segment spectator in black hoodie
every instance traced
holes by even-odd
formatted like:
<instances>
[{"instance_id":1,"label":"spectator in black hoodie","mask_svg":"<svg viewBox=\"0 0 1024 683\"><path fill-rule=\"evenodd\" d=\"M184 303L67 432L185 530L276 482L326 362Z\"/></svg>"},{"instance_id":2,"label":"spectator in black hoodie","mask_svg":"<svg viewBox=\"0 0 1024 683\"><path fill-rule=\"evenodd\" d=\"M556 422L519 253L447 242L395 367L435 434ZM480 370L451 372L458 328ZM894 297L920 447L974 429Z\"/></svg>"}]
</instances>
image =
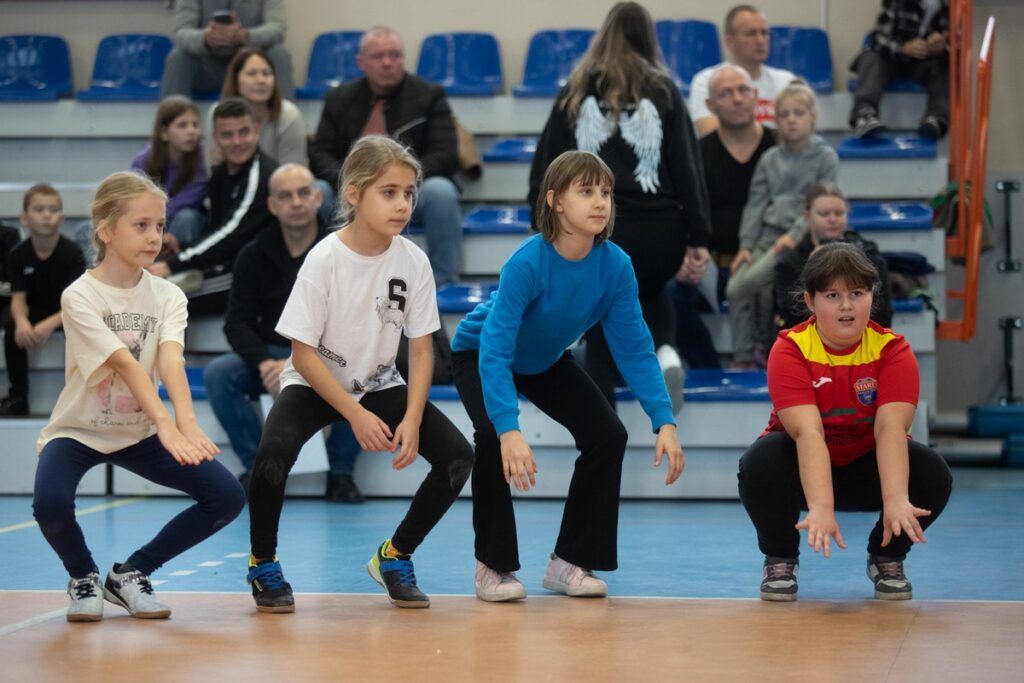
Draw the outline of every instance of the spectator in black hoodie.
<instances>
[{"instance_id":1,"label":"spectator in black hoodie","mask_svg":"<svg viewBox=\"0 0 1024 683\"><path fill-rule=\"evenodd\" d=\"M810 313L803 301L803 285L800 281L801 274L810 255L826 242L841 241L855 244L863 250L879 273L879 290L874 293L871 320L886 328L891 327L893 314L890 278L886 262L874 242L865 239L858 233L847 229L848 204L845 195L833 182L821 181L811 186L808 191L804 219L808 229L795 248L783 254L775 265L774 276L774 290L777 312L783 329L791 328L807 319Z\"/></svg>"},{"instance_id":2,"label":"spectator in black hoodie","mask_svg":"<svg viewBox=\"0 0 1024 683\"><path fill-rule=\"evenodd\" d=\"M233 449L248 472L252 468L262 431L260 418L250 401L266 391L275 396L279 390L279 378L291 351L290 342L275 332L275 327L296 279L300 267L311 248L328 233L326 227L318 222L317 212L323 199L309 170L297 164L287 164L278 168L270 177L267 205L278 225L262 232L241 250L234 265L235 277L231 287L224 329L233 352L218 357L206 367L204 379L211 405L230 440ZM330 467L326 496L337 502L362 502L362 496L352 479L352 469L360 448L347 422L332 424L327 450Z\"/></svg>"},{"instance_id":3,"label":"spectator in black hoodie","mask_svg":"<svg viewBox=\"0 0 1024 683\"><path fill-rule=\"evenodd\" d=\"M260 127L249 104L241 98L228 98L218 103L213 112L213 139L223 161L212 169L208 192L210 207L209 221L200 239L192 245L183 245L179 251L149 268L154 275L167 277L173 274L190 298L220 294L220 300L230 288L232 266L239 251L273 222L267 200L267 189L270 176L278 166L277 162L259 151ZM223 304L209 306L217 312L223 312ZM201 278L194 277L195 270L202 274Z\"/></svg>"}]
</instances>

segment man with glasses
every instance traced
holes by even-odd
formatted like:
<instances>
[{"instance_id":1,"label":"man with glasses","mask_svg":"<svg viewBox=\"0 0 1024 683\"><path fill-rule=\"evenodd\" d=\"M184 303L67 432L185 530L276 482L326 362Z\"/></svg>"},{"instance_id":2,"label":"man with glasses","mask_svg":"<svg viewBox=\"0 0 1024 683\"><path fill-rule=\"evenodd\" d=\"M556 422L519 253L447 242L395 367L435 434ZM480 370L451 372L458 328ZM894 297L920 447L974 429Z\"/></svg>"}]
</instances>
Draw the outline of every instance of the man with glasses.
<instances>
[{"instance_id":1,"label":"man with glasses","mask_svg":"<svg viewBox=\"0 0 1024 683\"><path fill-rule=\"evenodd\" d=\"M698 136L703 136L718 127L718 120L705 103L709 95L709 80L713 72L719 67L730 63L741 67L748 73L757 92L756 117L761 124L774 127L774 101L777 94L798 76L787 70L770 67L765 64L770 50L770 39L768 23L764 14L752 5L735 5L727 14L724 26L724 42L731 61L704 69L696 74L692 80L688 105L690 114L696 126Z\"/></svg>"},{"instance_id":2,"label":"man with glasses","mask_svg":"<svg viewBox=\"0 0 1024 683\"><path fill-rule=\"evenodd\" d=\"M457 140L450 108L442 87L405 72L403 44L399 35L389 27L377 26L362 35L357 61L365 77L339 85L326 95L319 127L310 148L310 167L317 176L337 188L341 166L351 146L362 136L373 134L387 135L410 147L422 164L424 180L411 221L422 226L426 236L428 254L437 286L457 281L460 260L462 220L458 191L452 179L458 167Z\"/></svg>"},{"instance_id":3,"label":"man with glasses","mask_svg":"<svg viewBox=\"0 0 1024 683\"><path fill-rule=\"evenodd\" d=\"M326 227L318 222L317 212L323 199L311 173L299 164L285 164L270 176L267 206L278 224L261 233L240 251L236 260L223 331L234 352L218 356L205 369L204 380L211 406L228 436L234 452L247 470L241 479L245 483L253 466L261 434L261 421L251 401L263 393L278 394L280 374L291 351L290 343L274 330L306 255L317 242L328 234ZM343 421L333 425L326 445L330 469L326 494L329 500L344 503L362 502L363 498L352 478L354 460L361 450L348 423Z\"/></svg>"}]
</instances>

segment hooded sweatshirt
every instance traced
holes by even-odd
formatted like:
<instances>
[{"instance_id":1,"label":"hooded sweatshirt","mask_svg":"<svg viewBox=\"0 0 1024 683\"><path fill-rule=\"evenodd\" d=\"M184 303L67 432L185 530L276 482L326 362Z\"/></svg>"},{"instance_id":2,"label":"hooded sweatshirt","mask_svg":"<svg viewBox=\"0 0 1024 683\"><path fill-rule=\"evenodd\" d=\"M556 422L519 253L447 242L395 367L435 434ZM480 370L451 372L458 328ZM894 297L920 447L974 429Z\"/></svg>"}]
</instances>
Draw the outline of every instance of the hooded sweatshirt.
<instances>
[{"instance_id":1,"label":"hooded sweatshirt","mask_svg":"<svg viewBox=\"0 0 1024 683\"><path fill-rule=\"evenodd\" d=\"M798 241L804 228L801 218L806 200L806 193L812 184L821 180L835 181L838 169L838 154L819 136L814 134L801 149L795 151L781 141L762 155L754 173L747 203L744 209L740 225L739 248L753 251L766 224L788 233L794 241Z\"/></svg>"}]
</instances>

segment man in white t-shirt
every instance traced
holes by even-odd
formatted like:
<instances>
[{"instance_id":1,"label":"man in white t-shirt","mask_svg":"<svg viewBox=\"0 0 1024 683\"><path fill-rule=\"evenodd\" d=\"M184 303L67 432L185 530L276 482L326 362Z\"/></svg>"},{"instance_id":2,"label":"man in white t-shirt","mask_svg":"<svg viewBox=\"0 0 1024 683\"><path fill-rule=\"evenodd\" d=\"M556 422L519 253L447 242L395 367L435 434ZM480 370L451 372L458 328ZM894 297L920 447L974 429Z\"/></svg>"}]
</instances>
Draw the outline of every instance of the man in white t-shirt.
<instances>
[{"instance_id":1,"label":"man in white t-shirt","mask_svg":"<svg viewBox=\"0 0 1024 683\"><path fill-rule=\"evenodd\" d=\"M753 5L736 5L727 12L724 27L724 42L730 57L730 61L701 70L693 78L687 103L690 115L695 124L698 137L702 137L718 127L718 120L707 107L708 85L712 73L723 64L730 63L743 67L749 74L758 94L756 117L761 124L774 127L774 101L777 94L797 76L790 71L765 65L770 49L769 27L765 15Z\"/></svg>"}]
</instances>

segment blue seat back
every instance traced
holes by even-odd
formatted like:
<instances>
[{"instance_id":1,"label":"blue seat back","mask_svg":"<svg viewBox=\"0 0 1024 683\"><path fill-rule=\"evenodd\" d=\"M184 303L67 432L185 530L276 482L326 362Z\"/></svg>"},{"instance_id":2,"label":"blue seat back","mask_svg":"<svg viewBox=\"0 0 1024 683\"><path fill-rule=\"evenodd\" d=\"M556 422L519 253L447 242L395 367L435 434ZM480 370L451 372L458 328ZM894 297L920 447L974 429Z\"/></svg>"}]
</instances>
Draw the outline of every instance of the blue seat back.
<instances>
[{"instance_id":1,"label":"blue seat back","mask_svg":"<svg viewBox=\"0 0 1024 683\"><path fill-rule=\"evenodd\" d=\"M466 212L464 220L464 234L528 234L530 229L530 210L527 204L507 206L483 206L474 208Z\"/></svg>"},{"instance_id":2,"label":"blue seat back","mask_svg":"<svg viewBox=\"0 0 1024 683\"><path fill-rule=\"evenodd\" d=\"M518 163L531 161L536 151L538 141L537 137L523 137L521 138L508 138L499 140L490 148L484 151L482 155L484 161L494 163Z\"/></svg>"},{"instance_id":3,"label":"blue seat back","mask_svg":"<svg viewBox=\"0 0 1024 683\"><path fill-rule=\"evenodd\" d=\"M466 313L473 310L478 304L490 299L492 293L497 290L498 284L494 283L447 284L437 289L437 302L441 314Z\"/></svg>"},{"instance_id":4,"label":"blue seat back","mask_svg":"<svg viewBox=\"0 0 1024 683\"><path fill-rule=\"evenodd\" d=\"M838 155L841 160L859 159L905 159L936 158L937 154L936 141L916 136L883 135L869 138L858 138L854 137L846 138L839 146L837 150Z\"/></svg>"},{"instance_id":5,"label":"blue seat back","mask_svg":"<svg viewBox=\"0 0 1024 683\"><path fill-rule=\"evenodd\" d=\"M770 30L771 49L767 61L767 65L789 70L804 79L815 92L822 93L833 92L833 64L828 36L824 30L814 27L784 26L773 26Z\"/></svg>"},{"instance_id":6,"label":"blue seat back","mask_svg":"<svg viewBox=\"0 0 1024 683\"><path fill-rule=\"evenodd\" d=\"M713 23L699 20L661 20L656 23L656 33L664 59L684 95L688 97L690 85L694 75L701 70L721 62L721 51L717 29Z\"/></svg>"},{"instance_id":7,"label":"blue seat back","mask_svg":"<svg viewBox=\"0 0 1024 683\"><path fill-rule=\"evenodd\" d=\"M523 83L514 87L513 94L518 97L546 97L556 95L566 81L574 66L587 49L594 34L592 29L565 29L561 30L546 30L535 33L531 39L525 64Z\"/></svg>"},{"instance_id":8,"label":"blue seat back","mask_svg":"<svg viewBox=\"0 0 1024 683\"><path fill-rule=\"evenodd\" d=\"M463 32L434 34L427 36L421 46L417 70L417 76L442 85L449 96L491 96L501 93L503 86L501 63L497 40L492 34Z\"/></svg>"},{"instance_id":9,"label":"blue seat back","mask_svg":"<svg viewBox=\"0 0 1024 683\"><path fill-rule=\"evenodd\" d=\"M164 63L172 45L169 37L153 34L118 34L105 37L98 46L90 87L79 95L81 99L158 99Z\"/></svg>"},{"instance_id":10,"label":"blue seat back","mask_svg":"<svg viewBox=\"0 0 1024 683\"><path fill-rule=\"evenodd\" d=\"M70 96L72 92L72 80L69 53L66 41L62 37L43 35L9 35L0 37L0 100L55 100L62 96Z\"/></svg>"},{"instance_id":11,"label":"blue seat back","mask_svg":"<svg viewBox=\"0 0 1024 683\"><path fill-rule=\"evenodd\" d=\"M848 218L849 228L859 231L910 230L931 230L933 226L933 212L929 205L923 202L900 201L896 202L851 202Z\"/></svg>"},{"instance_id":12,"label":"blue seat back","mask_svg":"<svg viewBox=\"0 0 1024 683\"><path fill-rule=\"evenodd\" d=\"M356 62L362 31L357 31L323 32L316 38L312 47L307 72L306 85L296 91L298 97L305 99L319 99L330 89L344 82L362 77L363 73Z\"/></svg>"}]
</instances>

